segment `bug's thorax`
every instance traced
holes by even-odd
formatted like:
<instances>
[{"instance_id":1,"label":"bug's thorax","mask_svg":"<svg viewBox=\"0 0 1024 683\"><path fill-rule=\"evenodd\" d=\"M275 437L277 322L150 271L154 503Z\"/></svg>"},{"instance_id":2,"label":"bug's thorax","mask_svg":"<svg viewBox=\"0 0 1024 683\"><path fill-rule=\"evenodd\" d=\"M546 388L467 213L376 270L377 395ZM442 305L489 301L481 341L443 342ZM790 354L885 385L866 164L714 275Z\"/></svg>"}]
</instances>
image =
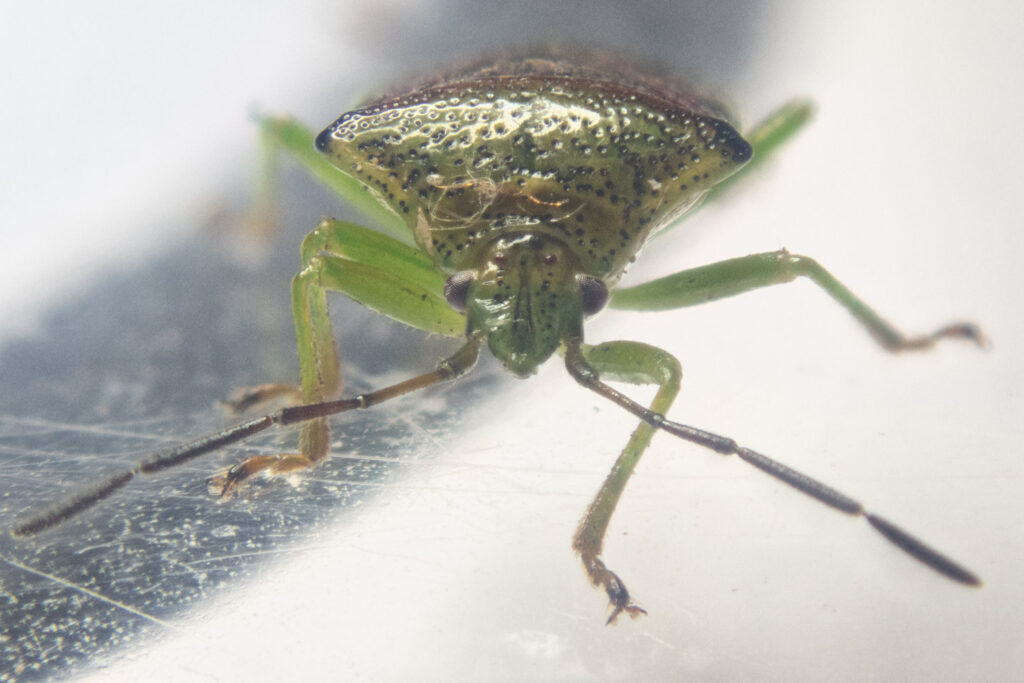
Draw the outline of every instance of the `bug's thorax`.
<instances>
[{"instance_id":1,"label":"bug's thorax","mask_svg":"<svg viewBox=\"0 0 1024 683\"><path fill-rule=\"evenodd\" d=\"M467 273L471 278L464 298L468 333L479 332L483 334L492 353L513 373L522 377L531 375L567 338L581 337L585 305L581 277L578 262L573 253L559 240L538 232L526 231L498 238L488 245L478 268Z\"/></svg>"},{"instance_id":2,"label":"bug's thorax","mask_svg":"<svg viewBox=\"0 0 1024 683\"><path fill-rule=\"evenodd\" d=\"M343 115L317 137L316 147L405 222L417 244L449 278L445 297L467 315L469 331L485 336L491 350L512 373L530 375L565 341L581 337L582 319L605 302L608 292L652 234L695 206L715 184L732 174L749 159L753 150L725 118L722 110L675 83L651 77L610 59L571 61L554 58L500 60L446 75L401 94L387 95Z\"/></svg>"},{"instance_id":3,"label":"bug's thorax","mask_svg":"<svg viewBox=\"0 0 1024 683\"><path fill-rule=\"evenodd\" d=\"M607 280L618 278L651 234L696 205L712 186L738 169L751 155L751 147L714 108L671 90L654 92L645 82L560 71L545 74L525 73L522 62L502 76L486 69L401 95L383 98L343 115L317 137L317 146L338 168L357 179L410 226L418 245L433 257L439 268L450 273L473 266L485 246L506 232L528 229L555 236L574 252L582 271Z\"/></svg>"}]
</instances>

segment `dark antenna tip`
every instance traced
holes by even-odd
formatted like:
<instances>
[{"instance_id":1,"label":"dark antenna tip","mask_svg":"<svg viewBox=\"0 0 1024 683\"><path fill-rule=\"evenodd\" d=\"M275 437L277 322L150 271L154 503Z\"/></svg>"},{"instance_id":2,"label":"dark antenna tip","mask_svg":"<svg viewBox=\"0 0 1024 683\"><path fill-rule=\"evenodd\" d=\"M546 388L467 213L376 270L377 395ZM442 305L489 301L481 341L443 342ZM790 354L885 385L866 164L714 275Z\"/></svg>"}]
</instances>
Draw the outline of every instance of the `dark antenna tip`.
<instances>
[{"instance_id":1,"label":"dark antenna tip","mask_svg":"<svg viewBox=\"0 0 1024 683\"><path fill-rule=\"evenodd\" d=\"M920 561L951 579L963 584L971 586L979 586L983 583L978 576L932 548L928 546L921 541L890 522L874 514L869 513L864 515L871 525L890 541Z\"/></svg>"},{"instance_id":2,"label":"dark antenna tip","mask_svg":"<svg viewBox=\"0 0 1024 683\"><path fill-rule=\"evenodd\" d=\"M11 534L16 537L25 537L39 533L55 526L104 499L129 482L134 476L134 472L129 470L111 476L98 482L89 488L79 491L75 495L59 504L40 511L15 524L11 529Z\"/></svg>"}]
</instances>

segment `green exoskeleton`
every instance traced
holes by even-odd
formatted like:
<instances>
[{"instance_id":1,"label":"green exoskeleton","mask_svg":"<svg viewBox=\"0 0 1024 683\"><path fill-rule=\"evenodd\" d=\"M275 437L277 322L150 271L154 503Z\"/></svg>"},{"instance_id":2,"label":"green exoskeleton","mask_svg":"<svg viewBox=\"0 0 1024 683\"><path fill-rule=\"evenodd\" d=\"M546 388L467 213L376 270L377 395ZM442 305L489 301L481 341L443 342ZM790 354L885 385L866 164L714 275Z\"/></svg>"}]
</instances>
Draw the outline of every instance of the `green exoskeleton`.
<instances>
[{"instance_id":1,"label":"green exoskeleton","mask_svg":"<svg viewBox=\"0 0 1024 683\"><path fill-rule=\"evenodd\" d=\"M925 336L905 337L813 260L783 250L746 256L687 270L636 287L618 288L619 279L650 238L723 187L723 182L773 154L809 117L809 105L795 101L741 137L720 107L676 82L607 55L564 56L549 54L530 58L501 57L449 73L401 93L384 96L346 113L317 136L289 120L262 120L265 137L404 239L398 239L349 223L325 220L303 241L301 268L291 287L301 373L300 403L163 452L15 526L14 533L25 536L55 525L112 493L138 474L158 471L240 440L274 425L302 423L298 452L250 457L210 482L222 496L256 473L280 473L312 466L329 454L327 415L373 405L434 384L455 379L472 369L484 344L516 376L527 377L559 351L571 378L638 417L640 422L582 520L573 543L592 582L608 592L612 623L623 611L634 617L644 612L600 556L610 517L638 460L657 430L742 459L842 512L863 517L892 542L929 566L964 584L979 584L975 575L837 491L725 437L666 419L680 384L680 364L669 352L636 342L584 343L584 319L605 307L645 310L678 309L807 276L844 307L889 351L921 350L946 337L983 342L979 329L959 322ZM428 373L370 393L342 399L342 370L327 309L327 292L336 291L394 319L427 332L465 339L462 347ZM653 402L645 407L604 383L609 380L658 386ZM236 402L241 408L289 390L281 385L263 385Z\"/></svg>"}]
</instances>

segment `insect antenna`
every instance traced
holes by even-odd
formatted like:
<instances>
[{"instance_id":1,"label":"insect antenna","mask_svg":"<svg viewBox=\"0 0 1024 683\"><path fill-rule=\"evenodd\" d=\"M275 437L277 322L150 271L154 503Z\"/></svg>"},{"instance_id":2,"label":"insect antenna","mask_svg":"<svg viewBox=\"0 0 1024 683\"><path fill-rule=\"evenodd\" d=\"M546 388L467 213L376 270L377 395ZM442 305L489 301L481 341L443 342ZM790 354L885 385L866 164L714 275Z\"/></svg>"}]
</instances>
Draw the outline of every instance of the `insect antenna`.
<instances>
[{"instance_id":1,"label":"insect antenna","mask_svg":"<svg viewBox=\"0 0 1024 683\"><path fill-rule=\"evenodd\" d=\"M618 405L650 425L682 439L703 446L723 455L734 455L773 477L833 508L850 515L863 517L888 540L921 562L951 579L966 585L978 586L982 583L977 575L887 520L865 509L860 502L813 478L755 451L737 444L735 440L701 429L668 420L665 416L638 403L601 381L598 373L584 358L580 344L567 345L566 366L573 378L582 385Z\"/></svg>"},{"instance_id":2,"label":"insect antenna","mask_svg":"<svg viewBox=\"0 0 1024 683\"><path fill-rule=\"evenodd\" d=\"M358 409L365 409L396 397L443 382L456 379L472 368L476 361L481 341L479 335L471 337L453 356L440 362L435 370L375 391L344 399L287 407L270 414L243 422L212 434L156 452L142 460L133 467L107 477L70 495L66 499L16 522L11 529L13 536L30 536L56 526L105 499L128 483L138 474L151 474L162 471L243 440L274 425L290 425Z\"/></svg>"},{"instance_id":3,"label":"insect antenna","mask_svg":"<svg viewBox=\"0 0 1024 683\"><path fill-rule=\"evenodd\" d=\"M15 536L30 536L60 524L108 497L132 480L138 474L150 474L170 468L242 440L275 424L276 414L247 421L210 435L154 453L131 468L109 476L72 494L67 498L16 523L10 531Z\"/></svg>"}]
</instances>

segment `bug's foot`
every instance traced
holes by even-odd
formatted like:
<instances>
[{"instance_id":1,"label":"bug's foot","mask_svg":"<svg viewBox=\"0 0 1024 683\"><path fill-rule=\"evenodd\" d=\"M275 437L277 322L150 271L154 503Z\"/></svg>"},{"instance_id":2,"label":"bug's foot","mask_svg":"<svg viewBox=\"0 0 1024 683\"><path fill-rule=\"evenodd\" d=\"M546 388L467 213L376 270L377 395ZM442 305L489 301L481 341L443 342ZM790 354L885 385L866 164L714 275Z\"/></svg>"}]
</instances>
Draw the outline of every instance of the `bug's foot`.
<instances>
[{"instance_id":1,"label":"bug's foot","mask_svg":"<svg viewBox=\"0 0 1024 683\"><path fill-rule=\"evenodd\" d=\"M294 385L277 383L268 383L262 385L239 389L230 399L220 402L225 408L235 414L242 414L273 401L283 401L289 404L297 404L301 402L301 391L299 387Z\"/></svg>"},{"instance_id":2,"label":"bug's foot","mask_svg":"<svg viewBox=\"0 0 1024 683\"><path fill-rule=\"evenodd\" d=\"M208 490L211 494L227 498L247 479L253 475L272 466L277 456L253 456L232 466L221 475L217 475L207 479Z\"/></svg>"},{"instance_id":3,"label":"bug's foot","mask_svg":"<svg viewBox=\"0 0 1024 683\"><path fill-rule=\"evenodd\" d=\"M207 479L208 490L211 494L226 498L231 496L244 482L254 475L261 473L275 475L306 468L314 464L312 460L300 454L282 454L253 456L242 461L233 466L221 475L214 476Z\"/></svg>"},{"instance_id":4,"label":"bug's foot","mask_svg":"<svg viewBox=\"0 0 1024 683\"><path fill-rule=\"evenodd\" d=\"M972 342L982 348L987 348L991 345L979 326L974 324L961 322L947 325L928 335L907 338L897 334L878 334L878 339L887 350L894 352L925 350L932 347L938 342L947 339L957 339Z\"/></svg>"},{"instance_id":5,"label":"bug's foot","mask_svg":"<svg viewBox=\"0 0 1024 683\"><path fill-rule=\"evenodd\" d=\"M583 562L590 579L594 586L604 588L608 596L611 610L611 614L606 621L606 625L615 624L622 613L626 613L630 618L635 619L648 613L633 602L625 585L617 574L608 569L600 558L583 556Z\"/></svg>"},{"instance_id":6,"label":"bug's foot","mask_svg":"<svg viewBox=\"0 0 1024 683\"><path fill-rule=\"evenodd\" d=\"M930 338L934 341L946 338L962 339L973 342L981 348L986 348L990 347L990 342L978 326L971 323L955 323L943 327L932 334Z\"/></svg>"},{"instance_id":7,"label":"bug's foot","mask_svg":"<svg viewBox=\"0 0 1024 683\"><path fill-rule=\"evenodd\" d=\"M612 609L611 613L606 621L606 625L613 625L617 623L618 616L624 612L633 620L648 613L644 609L632 602L624 586L619 581L622 591L621 596L613 595L612 589L608 588L610 603Z\"/></svg>"}]
</instances>

